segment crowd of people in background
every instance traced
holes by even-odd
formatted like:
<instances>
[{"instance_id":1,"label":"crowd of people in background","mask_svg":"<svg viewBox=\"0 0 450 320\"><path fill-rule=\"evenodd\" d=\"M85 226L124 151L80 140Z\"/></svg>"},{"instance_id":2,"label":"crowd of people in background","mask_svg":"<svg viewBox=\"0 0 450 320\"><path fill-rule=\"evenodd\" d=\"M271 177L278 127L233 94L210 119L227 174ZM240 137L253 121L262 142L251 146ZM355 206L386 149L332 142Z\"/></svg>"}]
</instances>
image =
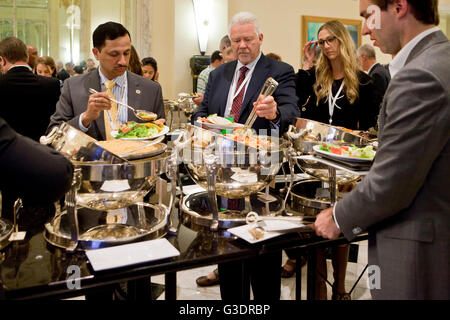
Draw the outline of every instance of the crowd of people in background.
<instances>
[{"instance_id":1,"label":"crowd of people in background","mask_svg":"<svg viewBox=\"0 0 450 320\"><path fill-rule=\"evenodd\" d=\"M264 55L262 51L263 35L256 17L246 11L235 15L230 23L229 34L222 39L199 83L199 96L193 101L199 106L191 120L216 114L244 124L254 107L258 116L252 129L286 131L292 120L301 117L354 130L380 130L380 145L370 173L348 196L317 216L314 226L316 235L335 240L341 233L350 241L365 230L370 230L369 262L383 267L383 290L373 291L374 298L403 298L408 299L448 297L448 270L442 271L441 266L448 265L448 207L449 143L449 41L437 26L439 22L436 0L416 2L403 0L381 6L384 23L392 25L392 29L370 29L365 21L362 33L375 38L382 51L395 57L387 68L377 63L373 47L368 45L357 48L344 25L336 20L326 22L318 31L318 40L306 43L303 49L303 64L297 72L276 54ZM112 126L138 119L122 105L142 103L142 108L164 118L163 98L156 59L149 57L141 60L131 41L130 33L119 23L109 22L97 27L93 35L93 53L100 67L91 59L77 63L56 61L50 56L39 57L37 48L13 36L0 40L0 93L3 105L15 108L0 108L0 156L11 146L24 145L17 150L7 152L31 153L22 159L33 159L33 150L44 159L54 157L59 166L59 179L46 185L50 201L56 201L68 189L73 168L62 156L36 146L39 137L64 121L98 140L111 139ZM249 258L248 270L255 300L276 300L280 298L281 252ZM244 299L247 290L242 287L242 266L240 262L221 263L211 274L196 279L200 286L220 284L222 299ZM345 275L348 258L348 245L335 247L333 262L334 273L333 300L350 299L345 287ZM23 195L22 187L8 188L0 184L3 195L3 215L11 212L14 199ZM259 100L260 89L269 76L280 83L273 95ZM2 162L6 156L0 162L2 174L20 171L14 160ZM360 15L367 20L370 6L378 1L360 0ZM326 283L317 281L316 299L326 299ZM326 260L318 253L318 269L326 273ZM107 120L105 110L110 110L117 124ZM408 265L416 265L418 272L406 270ZM0 182L14 180L6 175L4 180L0 174ZM43 167L43 171L51 177L53 171ZM97 89L96 93L90 94L85 87ZM228 209L238 209L231 200ZM446 283L433 274L441 274ZM291 262L291 276L296 262ZM404 255L401 260L397 256L402 250ZM119 100L121 105L111 102Z\"/></svg>"}]
</instances>

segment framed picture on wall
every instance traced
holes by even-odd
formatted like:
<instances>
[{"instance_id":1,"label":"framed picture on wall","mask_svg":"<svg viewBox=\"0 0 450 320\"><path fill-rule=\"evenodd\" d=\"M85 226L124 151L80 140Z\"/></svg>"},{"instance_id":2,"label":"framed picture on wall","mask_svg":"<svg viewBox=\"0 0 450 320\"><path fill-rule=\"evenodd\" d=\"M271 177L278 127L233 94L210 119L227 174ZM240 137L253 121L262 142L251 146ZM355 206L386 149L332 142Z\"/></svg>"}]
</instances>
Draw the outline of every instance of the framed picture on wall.
<instances>
[{"instance_id":1,"label":"framed picture on wall","mask_svg":"<svg viewBox=\"0 0 450 320\"><path fill-rule=\"evenodd\" d=\"M302 36L301 43L301 56L303 56L303 48L305 44L309 41L317 40L317 34L320 27L325 23L332 20L337 20L343 23L350 33L351 36L355 43L357 49L361 44L361 35L362 21L360 20L345 19L328 17L310 16L302 16L302 21L301 26L302 30L301 32Z\"/></svg>"}]
</instances>

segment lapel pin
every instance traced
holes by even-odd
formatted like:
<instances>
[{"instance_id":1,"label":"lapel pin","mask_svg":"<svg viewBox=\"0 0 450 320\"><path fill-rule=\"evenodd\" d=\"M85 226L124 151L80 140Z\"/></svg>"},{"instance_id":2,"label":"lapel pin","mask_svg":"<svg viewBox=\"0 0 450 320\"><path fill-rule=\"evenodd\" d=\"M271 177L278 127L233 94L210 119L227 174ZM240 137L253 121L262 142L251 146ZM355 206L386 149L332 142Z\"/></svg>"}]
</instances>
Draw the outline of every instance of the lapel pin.
<instances>
[{"instance_id":1,"label":"lapel pin","mask_svg":"<svg viewBox=\"0 0 450 320\"><path fill-rule=\"evenodd\" d=\"M141 91L140 90L136 90L136 92L139 96L141 93Z\"/></svg>"}]
</instances>

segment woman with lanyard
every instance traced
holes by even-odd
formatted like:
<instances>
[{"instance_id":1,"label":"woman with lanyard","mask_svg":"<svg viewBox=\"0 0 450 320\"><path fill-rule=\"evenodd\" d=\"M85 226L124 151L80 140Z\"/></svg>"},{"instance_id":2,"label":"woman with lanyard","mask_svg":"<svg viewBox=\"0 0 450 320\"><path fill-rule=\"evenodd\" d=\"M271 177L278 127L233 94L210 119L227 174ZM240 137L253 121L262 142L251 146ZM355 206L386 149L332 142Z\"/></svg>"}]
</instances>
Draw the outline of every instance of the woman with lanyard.
<instances>
[{"instance_id":1,"label":"woman with lanyard","mask_svg":"<svg viewBox=\"0 0 450 320\"><path fill-rule=\"evenodd\" d=\"M354 130L367 130L375 126L377 119L382 98L376 94L371 77L358 69L356 52L354 43L348 31L340 21L330 21L319 27L317 41L309 41L304 47L304 61L303 68L296 74L296 89L299 100L298 105L302 113L302 117L328 124ZM334 272L333 299L350 299L349 295L345 290L345 278L349 249L349 244L332 248L332 259ZM316 290L319 299L326 299L326 285L320 275L317 280L318 286ZM318 258L318 270L326 279L326 261L322 251L323 256ZM312 65L318 45L322 52L316 66Z\"/></svg>"}]
</instances>

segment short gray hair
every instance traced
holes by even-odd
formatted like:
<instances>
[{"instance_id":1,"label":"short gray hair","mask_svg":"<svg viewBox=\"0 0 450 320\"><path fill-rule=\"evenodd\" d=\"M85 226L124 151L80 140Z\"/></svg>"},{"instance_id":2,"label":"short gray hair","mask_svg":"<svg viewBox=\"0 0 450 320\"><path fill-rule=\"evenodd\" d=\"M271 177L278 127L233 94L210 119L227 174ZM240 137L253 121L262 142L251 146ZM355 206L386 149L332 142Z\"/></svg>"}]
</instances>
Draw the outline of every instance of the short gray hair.
<instances>
[{"instance_id":1,"label":"short gray hair","mask_svg":"<svg viewBox=\"0 0 450 320\"><path fill-rule=\"evenodd\" d=\"M226 35L221 39L219 46L219 48L221 51L231 46L231 42L229 37L230 36Z\"/></svg>"},{"instance_id":2,"label":"short gray hair","mask_svg":"<svg viewBox=\"0 0 450 320\"><path fill-rule=\"evenodd\" d=\"M253 14L249 12L240 12L233 16L231 20L228 31L228 34L230 34L231 27L236 24L245 24L250 23L254 25L255 26L256 34L259 36L261 33L259 23L256 16Z\"/></svg>"},{"instance_id":3,"label":"short gray hair","mask_svg":"<svg viewBox=\"0 0 450 320\"><path fill-rule=\"evenodd\" d=\"M376 54L375 50L373 46L369 44L365 44L361 46L360 46L357 51L358 56L364 55L365 56L370 59L376 59Z\"/></svg>"}]
</instances>

